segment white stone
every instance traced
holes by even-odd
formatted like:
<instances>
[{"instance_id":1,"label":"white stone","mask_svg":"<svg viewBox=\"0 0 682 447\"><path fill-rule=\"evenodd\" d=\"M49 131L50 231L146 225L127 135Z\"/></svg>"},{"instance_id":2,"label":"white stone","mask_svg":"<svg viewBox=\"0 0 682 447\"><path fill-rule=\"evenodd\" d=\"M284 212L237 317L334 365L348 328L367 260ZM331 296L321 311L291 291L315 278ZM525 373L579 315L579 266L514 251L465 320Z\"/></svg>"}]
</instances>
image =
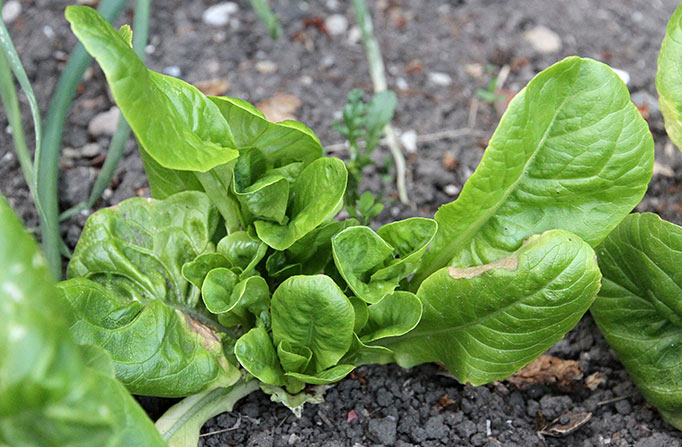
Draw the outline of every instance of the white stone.
<instances>
[{"instance_id":1,"label":"white stone","mask_svg":"<svg viewBox=\"0 0 682 447\"><path fill-rule=\"evenodd\" d=\"M180 77L181 75L181 69L177 66L168 66L163 69L164 73L170 76L176 77Z\"/></svg>"},{"instance_id":2,"label":"white stone","mask_svg":"<svg viewBox=\"0 0 682 447\"><path fill-rule=\"evenodd\" d=\"M561 49L562 44L561 39L558 34L544 26L540 25L528 30L524 34L524 39L527 40L536 51L543 54L553 53Z\"/></svg>"},{"instance_id":3,"label":"white stone","mask_svg":"<svg viewBox=\"0 0 682 447\"><path fill-rule=\"evenodd\" d=\"M233 2L222 2L208 8L203 12L202 19L204 23L214 26L225 26L230 20L230 16L239 10L239 6Z\"/></svg>"},{"instance_id":4,"label":"white stone","mask_svg":"<svg viewBox=\"0 0 682 447\"><path fill-rule=\"evenodd\" d=\"M402 90L407 90L409 89L409 85L407 81L403 78L402 77L398 77L396 80L396 85L397 89Z\"/></svg>"},{"instance_id":5,"label":"white stone","mask_svg":"<svg viewBox=\"0 0 682 447\"><path fill-rule=\"evenodd\" d=\"M444 191L447 195L451 196L455 196L460 192L460 188L455 185L451 184L444 186Z\"/></svg>"},{"instance_id":6,"label":"white stone","mask_svg":"<svg viewBox=\"0 0 682 447\"><path fill-rule=\"evenodd\" d=\"M42 30L44 35L49 39L51 40L55 38L56 35L52 27L48 25L45 25Z\"/></svg>"},{"instance_id":7,"label":"white stone","mask_svg":"<svg viewBox=\"0 0 682 447\"><path fill-rule=\"evenodd\" d=\"M10 0L3 5L2 10L2 20L7 24L11 23L18 18L22 10L20 2L15 0Z\"/></svg>"},{"instance_id":8,"label":"white stone","mask_svg":"<svg viewBox=\"0 0 682 447\"><path fill-rule=\"evenodd\" d=\"M352 45L358 44L361 40L362 36L362 33L359 27L356 26L352 26L348 34L348 43Z\"/></svg>"},{"instance_id":9,"label":"white stone","mask_svg":"<svg viewBox=\"0 0 682 447\"><path fill-rule=\"evenodd\" d=\"M269 60L265 60L261 61L258 61L255 65L256 70L261 73L267 74L276 72L278 68L277 64Z\"/></svg>"},{"instance_id":10,"label":"white stone","mask_svg":"<svg viewBox=\"0 0 682 447\"><path fill-rule=\"evenodd\" d=\"M417 153L417 134L415 130L407 130L400 135L400 141L402 145L407 153Z\"/></svg>"},{"instance_id":11,"label":"white stone","mask_svg":"<svg viewBox=\"0 0 682 447\"><path fill-rule=\"evenodd\" d=\"M612 69L626 85L628 85L630 81L630 74L626 71L621 69L615 68Z\"/></svg>"},{"instance_id":12,"label":"white stone","mask_svg":"<svg viewBox=\"0 0 682 447\"><path fill-rule=\"evenodd\" d=\"M80 154L81 156L90 158L94 157L100 154L100 148L98 144L96 143L88 143L83 146L80 150Z\"/></svg>"},{"instance_id":13,"label":"white stone","mask_svg":"<svg viewBox=\"0 0 682 447\"><path fill-rule=\"evenodd\" d=\"M429 81L434 84L440 86L447 86L451 85L452 81L451 76L446 73L438 72L432 72L428 74Z\"/></svg>"},{"instance_id":14,"label":"white stone","mask_svg":"<svg viewBox=\"0 0 682 447\"><path fill-rule=\"evenodd\" d=\"M325 25L330 35L335 36L342 35L347 31L348 27L348 21L344 15L338 14L334 14L329 16L325 20Z\"/></svg>"},{"instance_id":15,"label":"white stone","mask_svg":"<svg viewBox=\"0 0 682 447\"><path fill-rule=\"evenodd\" d=\"M94 136L112 136L117 126L120 114L118 107L112 107L112 108L104 112L97 114L90 122L88 126L88 132Z\"/></svg>"}]
</instances>

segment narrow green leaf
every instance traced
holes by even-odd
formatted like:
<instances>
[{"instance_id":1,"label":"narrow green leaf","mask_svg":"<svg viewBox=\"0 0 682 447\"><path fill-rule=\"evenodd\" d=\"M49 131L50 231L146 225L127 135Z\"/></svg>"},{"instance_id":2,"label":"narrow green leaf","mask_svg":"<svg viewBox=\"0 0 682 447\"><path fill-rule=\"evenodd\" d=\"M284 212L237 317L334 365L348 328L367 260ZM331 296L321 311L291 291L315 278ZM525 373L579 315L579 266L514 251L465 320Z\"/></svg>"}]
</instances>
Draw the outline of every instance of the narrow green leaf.
<instances>
[{"instance_id":1,"label":"narrow green leaf","mask_svg":"<svg viewBox=\"0 0 682 447\"><path fill-rule=\"evenodd\" d=\"M599 264L604 276L603 286L596 301L591 308L591 312L599 328L626 368L630 376L647 400L657 408L666 421L682 430L682 331L682 228L662 220L655 214L631 214L616 228L597 249Z\"/></svg>"},{"instance_id":2,"label":"narrow green leaf","mask_svg":"<svg viewBox=\"0 0 682 447\"><path fill-rule=\"evenodd\" d=\"M514 253L493 263L477 267L459 268L450 267L439 270L423 282L417 294L423 305L424 312L419 325L405 335L384 340L381 344L393 350L398 364L406 368L424 362L442 361L460 382L478 385L506 378L536 358L555 343L578 322L594 300L599 289L601 277L593 249L575 235L562 230L551 230L540 235L532 236Z\"/></svg>"},{"instance_id":3,"label":"narrow green leaf","mask_svg":"<svg viewBox=\"0 0 682 447\"><path fill-rule=\"evenodd\" d=\"M230 128L215 104L194 87L178 79L149 71L121 35L93 9L82 6L69 6L66 10L66 18L71 23L72 31L95 58L103 69L115 100L144 150L159 164L168 169L205 172L215 167L226 163L238 157Z\"/></svg>"},{"instance_id":4,"label":"narrow green leaf","mask_svg":"<svg viewBox=\"0 0 682 447\"><path fill-rule=\"evenodd\" d=\"M609 67L594 60L569 57L540 73L510 103L475 173L469 178L457 200L440 208L435 217L440 227L430 250L412 281L414 289L434 271L448 265L463 267L490 263L516 250L526 237L551 229L566 229L595 247L640 201L652 176L654 151L653 140L647 124L629 98L627 87Z\"/></svg>"},{"instance_id":5,"label":"narrow green leaf","mask_svg":"<svg viewBox=\"0 0 682 447\"><path fill-rule=\"evenodd\" d=\"M658 68L656 76L656 86L659 96L659 105L664 118L666 131L671 140L678 148L682 148L682 74L680 68L682 57L682 6L678 6L667 25L665 38L662 43L658 59Z\"/></svg>"}]
</instances>

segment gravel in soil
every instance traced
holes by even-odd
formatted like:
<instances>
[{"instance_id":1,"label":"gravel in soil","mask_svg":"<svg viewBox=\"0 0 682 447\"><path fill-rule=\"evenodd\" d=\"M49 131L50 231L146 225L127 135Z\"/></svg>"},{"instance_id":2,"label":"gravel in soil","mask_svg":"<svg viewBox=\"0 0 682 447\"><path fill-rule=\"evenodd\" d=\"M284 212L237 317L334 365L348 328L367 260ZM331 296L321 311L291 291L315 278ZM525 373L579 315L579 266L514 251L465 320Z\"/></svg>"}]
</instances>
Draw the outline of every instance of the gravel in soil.
<instances>
[{"instance_id":1,"label":"gravel in soil","mask_svg":"<svg viewBox=\"0 0 682 447\"><path fill-rule=\"evenodd\" d=\"M367 168L365 187L385 196L388 205L378 222L418 215L431 217L438 206L455 199L465 181L474 170L499 119L500 108L476 98L475 90L485 88L505 64L511 70L501 93L511 95L518 92L537 72L572 53L598 59L626 72L633 98L647 118L656 139L657 171L646 197L636 210L654 212L678 224L682 223L682 155L665 137L654 86L656 59L666 22L677 4L674 0L568 1L520 0L496 1L381 0L370 2L391 88L397 91L399 99L394 125L407 143L416 139L416 149L408 153L408 187L414 206L399 205L390 177L392 167L384 165L389 150L380 147L374 155L379 166ZM655 409L646 404L588 316L549 352L560 358L579 361L585 376L569 390L549 384L535 384L521 390L507 381L476 388L459 384L436 365L424 365L407 370L392 366L366 366L327 391L326 403L306 407L301 420L260 392L252 394L237 405L234 412L213 418L204 428L203 446L365 446L376 445L415 446L680 446L681 434L663 423ZM335 0L311 2L284 0L273 3L284 28L284 38L273 42L245 0L221 9L227 17L207 19L204 13L217 2L172 0L154 3L147 58L152 69L224 90L228 95L259 103L281 93L295 96L301 104L292 112L318 134L332 156L347 157L339 136L331 129L351 88L371 89L363 48L348 4ZM65 127L59 201L63 210L85 199L101 166L110 138L106 112L113 106L101 71L93 66L82 81ZM9 25L44 114L62 68L75 41L62 14L67 1L32 0L23 2ZM0 189L30 228L37 225L36 215L13 152L8 130L0 133ZM149 195L143 169L132 138L112 183L97 207L106 206L135 195ZM564 437L538 436L542 424L582 412L592 412L591 420ZM86 212L63 223L62 234L73 247L87 216ZM168 402L145 399L145 405L152 413ZM600 384L594 390L584 385L587 377L599 377ZM119 23L132 22L132 11L127 9ZM24 100L25 127L30 128L28 109ZM1 130L7 128L6 116L0 115Z\"/></svg>"}]
</instances>

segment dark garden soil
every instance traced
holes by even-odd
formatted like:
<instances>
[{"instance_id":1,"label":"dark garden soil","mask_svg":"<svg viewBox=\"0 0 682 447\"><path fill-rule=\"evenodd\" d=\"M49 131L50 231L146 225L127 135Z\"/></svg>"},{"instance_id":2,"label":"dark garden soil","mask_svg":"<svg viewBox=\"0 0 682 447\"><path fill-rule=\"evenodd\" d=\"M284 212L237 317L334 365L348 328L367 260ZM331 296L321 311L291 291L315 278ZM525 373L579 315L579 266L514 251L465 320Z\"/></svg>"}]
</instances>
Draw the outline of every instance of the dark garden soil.
<instances>
[{"instance_id":1,"label":"dark garden soil","mask_svg":"<svg viewBox=\"0 0 682 447\"><path fill-rule=\"evenodd\" d=\"M656 137L656 174L638 211L653 211L678 224L682 223L682 155L666 138L653 87L657 54L666 23L676 5L676 0L517 0L513 1L471 0L370 0L377 35L384 54L390 87L398 92L399 103L394 123L405 141L418 134L417 147L408 153L409 190L414 206L400 205L384 164L389 150L380 147L375 156L381 168L368 167L366 187L387 197L388 203L378 222L417 215L431 216L440 205L454 199L479 160L500 116L494 105L476 99L475 89L484 88L504 65L511 69L503 88L505 94L517 93L535 73L564 57L573 54L599 59L630 74L629 87ZM325 404L306 407L301 420L259 392L241 401L232 414L219 416L208 423L204 432L221 432L201 438L203 446L368 446L372 445L423 446L681 446L682 434L663 423L655 409L645 403L588 315L549 354L579 363L583 377L559 386L542 380L523 389L507 381L476 388L459 384L435 365L424 365L407 371L394 366L364 366L328 391ZM301 102L293 114L315 131L333 156L346 157L340 138L331 128L351 88L371 89L365 58L349 3L341 0L299 1L271 1L284 26L284 38L272 42L246 1L241 1L227 24L218 27L204 24L201 16L213 1L154 1L147 60L152 69L176 75L192 83L221 78L227 94L257 103L281 94L292 95ZM113 106L102 73L95 67L86 73L65 128L59 201L63 210L87 198L108 146L112 121L103 118L88 131L92 119ZM44 113L65 60L75 42L63 17L65 1L21 0L22 12L9 26ZM13 152L8 130L0 133L0 189L30 228L36 226L36 215ZM106 206L135 195L149 195L143 170L132 138L111 187L97 206ZM538 435L544 424L558 418L565 424L589 411L591 419L571 433L556 437ZM61 225L67 243L73 247L88 214L82 214ZM127 9L121 22L132 22L132 11ZM6 130L7 118L1 114L0 125ZM292 98L274 103L292 104Z\"/></svg>"}]
</instances>

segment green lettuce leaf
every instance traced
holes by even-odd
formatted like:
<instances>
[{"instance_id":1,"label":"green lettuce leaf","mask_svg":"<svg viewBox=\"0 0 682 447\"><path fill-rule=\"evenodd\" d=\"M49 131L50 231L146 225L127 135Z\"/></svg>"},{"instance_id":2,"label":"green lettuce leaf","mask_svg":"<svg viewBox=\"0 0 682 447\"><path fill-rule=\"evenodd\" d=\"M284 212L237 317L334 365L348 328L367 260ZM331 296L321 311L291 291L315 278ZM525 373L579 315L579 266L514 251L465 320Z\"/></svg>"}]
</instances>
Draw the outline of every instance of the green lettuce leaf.
<instances>
[{"instance_id":1,"label":"green lettuce leaf","mask_svg":"<svg viewBox=\"0 0 682 447\"><path fill-rule=\"evenodd\" d=\"M274 292L271 305L272 333L274 345L278 345L285 340L293 353L309 348L313 355L305 373L314 374L336 365L351 346L355 321L353 307L348 299L331 279L323 275L295 276L284 281Z\"/></svg>"},{"instance_id":2,"label":"green lettuce leaf","mask_svg":"<svg viewBox=\"0 0 682 447\"><path fill-rule=\"evenodd\" d=\"M148 70L125 40L104 18L91 8L82 6L69 6L66 10L66 18L70 23L73 32L102 67L115 100L144 150L160 166L172 170L205 172L215 167L236 159L239 155L229 126L217 106L196 88L178 79Z\"/></svg>"},{"instance_id":3,"label":"green lettuce leaf","mask_svg":"<svg viewBox=\"0 0 682 447\"><path fill-rule=\"evenodd\" d=\"M348 176L344 163L340 159L330 158L321 158L308 165L301 173L292 186L293 197L292 202L289 206L288 222L282 225L272 222L257 220L254 225L259 238L269 246L277 250L285 250L336 214L342 205Z\"/></svg>"},{"instance_id":4,"label":"green lettuce leaf","mask_svg":"<svg viewBox=\"0 0 682 447\"><path fill-rule=\"evenodd\" d=\"M443 363L460 382L478 385L506 378L536 358L555 343L578 322L594 300L599 289L601 277L593 251L589 245L573 234L562 230L551 230L540 235L532 236L514 253L495 262L481 266L466 268L447 267L436 272L423 282L417 294L423 305L423 316L417 327L403 336L382 340L381 344L393 350L398 364L404 367L410 367L420 363L438 361Z\"/></svg>"},{"instance_id":5,"label":"green lettuce leaf","mask_svg":"<svg viewBox=\"0 0 682 447\"><path fill-rule=\"evenodd\" d=\"M437 225L434 220L422 218L411 218L382 226L376 234L369 227L354 226L339 233L332 239L333 257L339 272L353 292L360 298L369 303L378 303L382 298L396 289L401 281L415 272L424 253L436 233Z\"/></svg>"},{"instance_id":6,"label":"green lettuce leaf","mask_svg":"<svg viewBox=\"0 0 682 447\"><path fill-rule=\"evenodd\" d=\"M202 254L216 251L212 242L218 226L219 215L205 194L197 192L182 192L163 200L136 198L128 199L113 207L97 211L89 217L67 269L67 278L84 277L99 283L119 296L134 300L160 299L169 304L193 309L199 301L199 290L182 276L182 267Z\"/></svg>"},{"instance_id":7,"label":"green lettuce leaf","mask_svg":"<svg viewBox=\"0 0 682 447\"><path fill-rule=\"evenodd\" d=\"M99 346L109 352L112 357L117 378L134 394L168 397L183 397L197 393L211 387L232 385L239 377L239 371L228 362L224 355L221 339L212 329L158 300L147 301L143 303L114 295L99 284L80 277L57 284L59 293L69 304L73 314L70 330L73 337L79 344Z\"/></svg>"},{"instance_id":8,"label":"green lettuce leaf","mask_svg":"<svg viewBox=\"0 0 682 447\"><path fill-rule=\"evenodd\" d=\"M206 317L199 289L181 274L192 270L192 262L215 252L214 244L219 218L216 210L202 192L182 192L163 200L135 198L127 200L114 207L97 211L88 220L67 269L67 277L89 279L64 283L59 289L71 305L76 316L71 328L73 336L81 343L102 346L112 354L118 378L132 391L141 394L174 397L190 395L213 386L227 386L237 379L236 370L224 356L220 339L208 325L215 325ZM201 273L186 276L205 287Z\"/></svg>"},{"instance_id":9,"label":"green lettuce leaf","mask_svg":"<svg viewBox=\"0 0 682 447\"><path fill-rule=\"evenodd\" d=\"M662 43L658 59L658 68L656 76L656 86L659 96L659 105L664 118L666 131L671 140L678 148L682 148L682 73L680 69L682 62L682 6L678 6L667 25L665 38Z\"/></svg>"},{"instance_id":10,"label":"green lettuce leaf","mask_svg":"<svg viewBox=\"0 0 682 447\"><path fill-rule=\"evenodd\" d=\"M225 97L209 97L218 108L224 118L229 123L236 144L238 148L252 147L257 148L264 154L266 162L266 169L279 168L294 162L301 162L307 165L316 159L322 156L323 151L319 139L309 128L302 124L294 121L285 121L274 123L267 121L262 113L249 103L240 99Z\"/></svg>"},{"instance_id":11,"label":"green lettuce leaf","mask_svg":"<svg viewBox=\"0 0 682 447\"><path fill-rule=\"evenodd\" d=\"M606 237L642 198L653 171L654 145L648 126L637 109L630 101L627 87L608 66L594 60L569 57L538 74L511 102L491 140L480 165L467 182L457 200L440 208L435 217L439 227L433 243L412 283L414 289L434 271L447 265L466 267L490 263L516 250L527 237L551 229L563 229L574 233L594 247Z\"/></svg>"},{"instance_id":12,"label":"green lettuce leaf","mask_svg":"<svg viewBox=\"0 0 682 447\"><path fill-rule=\"evenodd\" d=\"M630 376L647 400L656 407L666 421L682 430L682 268L682 228L662 220L655 214L631 214L615 229L597 249L599 264L604 276L603 286L590 311L599 328L626 368Z\"/></svg>"},{"instance_id":13,"label":"green lettuce leaf","mask_svg":"<svg viewBox=\"0 0 682 447\"><path fill-rule=\"evenodd\" d=\"M110 360L103 358L101 351L95 355L93 349L81 350L70 337L67 325L67 305L58 296L45 262L36 244L24 229L4 199L0 198L0 337L0 445L12 446L59 447L65 446L82 447L96 445L104 447L160 447L165 445L149 418L120 383L111 376ZM93 357L83 357L85 351Z\"/></svg>"}]
</instances>

